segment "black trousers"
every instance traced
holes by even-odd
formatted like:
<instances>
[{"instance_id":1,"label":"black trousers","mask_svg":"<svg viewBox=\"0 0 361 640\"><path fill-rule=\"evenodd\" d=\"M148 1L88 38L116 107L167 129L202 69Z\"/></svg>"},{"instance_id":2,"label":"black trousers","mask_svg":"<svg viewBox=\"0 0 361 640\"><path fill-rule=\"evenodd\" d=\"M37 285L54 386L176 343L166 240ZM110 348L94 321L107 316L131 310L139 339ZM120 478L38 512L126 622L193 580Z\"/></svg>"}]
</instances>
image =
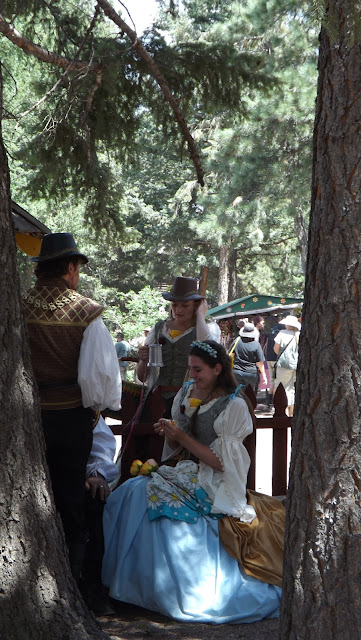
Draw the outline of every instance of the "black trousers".
<instances>
[{"instance_id":1,"label":"black trousers","mask_svg":"<svg viewBox=\"0 0 361 640\"><path fill-rule=\"evenodd\" d=\"M80 407L75 409L55 411L42 411L41 416L46 445L46 455L56 507L61 517L65 534L66 541L69 548L73 545L85 544L87 540L86 503L86 493L85 488L86 466L92 446L93 411Z\"/></svg>"},{"instance_id":2,"label":"black trousers","mask_svg":"<svg viewBox=\"0 0 361 640\"><path fill-rule=\"evenodd\" d=\"M88 535L88 542L86 546L84 562L82 569L82 575L83 581L90 590L94 587L101 588L101 581L102 563L104 552L103 521L103 513L105 502L101 501L98 494L92 499L90 492L87 492L85 507L86 515L86 520Z\"/></svg>"}]
</instances>

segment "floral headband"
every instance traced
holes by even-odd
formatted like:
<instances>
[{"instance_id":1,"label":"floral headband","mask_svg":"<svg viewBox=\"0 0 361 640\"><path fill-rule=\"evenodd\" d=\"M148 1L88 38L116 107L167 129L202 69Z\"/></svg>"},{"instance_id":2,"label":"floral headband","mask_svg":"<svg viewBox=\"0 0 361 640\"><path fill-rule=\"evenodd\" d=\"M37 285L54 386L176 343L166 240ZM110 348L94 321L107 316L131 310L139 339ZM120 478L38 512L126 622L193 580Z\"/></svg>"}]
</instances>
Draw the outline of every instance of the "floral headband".
<instances>
[{"instance_id":1,"label":"floral headband","mask_svg":"<svg viewBox=\"0 0 361 640\"><path fill-rule=\"evenodd\" d=\"M213 358L217 358L218 355L216 350L213 348L207 343L198 341L195 341L191 343L190 347L191 349L195 347L196 347L203 350L207 353Z\"/></svg>"}]
</instances>

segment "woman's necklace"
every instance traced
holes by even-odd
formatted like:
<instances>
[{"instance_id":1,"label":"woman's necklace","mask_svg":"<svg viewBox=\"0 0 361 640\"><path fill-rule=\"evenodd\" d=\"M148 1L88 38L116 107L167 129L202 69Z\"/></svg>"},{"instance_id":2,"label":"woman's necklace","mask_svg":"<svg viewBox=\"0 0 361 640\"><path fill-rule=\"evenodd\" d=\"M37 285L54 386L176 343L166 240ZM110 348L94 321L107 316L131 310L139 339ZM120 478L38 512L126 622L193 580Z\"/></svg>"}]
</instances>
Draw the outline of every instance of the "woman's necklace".
<instances>
[{"instance_id":1,"label":"woman's necklace","mask_svg":"<svg viewBox=\"0 0 361 640\"><path fill-rule=\"evenodd\" d=\"M215 390L217 385L215 385L205 397L200 403L200 406L203 405L210 399L213 394Z\"/></svg>"},{"instance_id":2,"label":"woman's necklace","mask_svg":"<svg viewBox=\"0 0 361 640\"><path fill-rule=\"evenodd\" d=\"M203 405L210 399L214 392L217 386L216 384L205 397L203 400L197 399L199 398L189 397L189 403L191 408L198 408ZM183 414L185 413L185 405L184 403L180 405L180 413Z\"/></svg>"}]
</instances>

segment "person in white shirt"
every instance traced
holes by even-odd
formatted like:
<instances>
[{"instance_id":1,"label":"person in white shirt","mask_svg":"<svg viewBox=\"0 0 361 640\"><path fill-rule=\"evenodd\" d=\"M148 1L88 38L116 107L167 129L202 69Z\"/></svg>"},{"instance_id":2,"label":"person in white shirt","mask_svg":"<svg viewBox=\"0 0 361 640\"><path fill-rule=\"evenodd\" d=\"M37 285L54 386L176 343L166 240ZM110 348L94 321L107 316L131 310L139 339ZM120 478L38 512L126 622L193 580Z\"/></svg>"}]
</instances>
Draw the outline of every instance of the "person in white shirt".
<instances>
[{"instance_id":1,"label":"person in white shirt","mask_svg":"<svg viewBox=\"0 0 361 640\"><path fill-rule=\"evenodd\" d=\"M32 258L37 264L35 271L37 280L35 286L26 293L23 299L25 317L27 325L32 366L40 397L41 418L46 448L46 455L56 507L61 517L69 553L70 566L75 580L79 583L87 536L85 516L85 481L86 467L92 444L95 412L107 409L119 410L121 400L121 384L118 362L112 339L102 320L103 307L77 292L80 267L89 261L78 249L71 233L52 233L44 236L39 256Z\"/></svg>"}]
</instances>

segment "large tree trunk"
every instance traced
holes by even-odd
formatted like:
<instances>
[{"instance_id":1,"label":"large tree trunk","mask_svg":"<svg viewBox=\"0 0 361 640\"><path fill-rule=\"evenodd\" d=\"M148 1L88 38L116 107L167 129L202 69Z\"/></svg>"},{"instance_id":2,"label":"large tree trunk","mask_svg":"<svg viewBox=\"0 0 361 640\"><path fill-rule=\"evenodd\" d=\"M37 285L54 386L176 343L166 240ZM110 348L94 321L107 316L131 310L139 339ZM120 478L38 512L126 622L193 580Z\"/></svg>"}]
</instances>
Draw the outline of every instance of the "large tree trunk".
<instances>
[{"instance_id":1,"label":"large tree trunk","mask_svg":"<svg viewBox=\"0 0 361 640\"><path fill-rule=\"evenodd\" d=\"M314 141L314 165L307 273L294 423L286 529L285 568L281 621L281 637L285 640L341 640L354 640L361 635L361 512L360 504L361 466L361 346L360 247L361 229L360 170L361 140L361 49L359 45L349 45L351 31L345 19L347 4L345 0L329 3L334 16L333 36L339 28L338 41L333 44L324 29L320 34L319 78Z\"/></svg>"},{"instance_id":2,"label":"large tree trunk","mask_svg":"<svg viewBox=\"0 0 361 640\"><path fill-rule=\"evenodd\" d=\"M219 306L228 302L229 276L229 261L230 249L229 245L223 245L220 247L219 260L219 267L218 290L217 302Z\"/></svg>"},{"instance_id":3,"label":"large tree trunk","mask_svg":"<svg viewBox=\"0 0 361 640\"><path fill-rule=\"evenodd\" d=\"M230 301L234 300L238 297L237 294L237 252L234 248L230 253L229 266L229 287L228 300Z\"/></svg>"},{"instance_id":4,"label":"large tree trunk","mask_svg":"<svg viewBox=\"0 0 361 640\"><path fill-rule=\"evenodd\" d=\"M15 240L12 222L8 166L0 129L0 255L1 267L0 290L0 337L1 347L0 370L0 405L2 411L0 429L0 458L1 480L0 494L1 514L0 540L1 554L0 637L9 640L75 640L108 638L99 628L94 618L85 607L70 573L61 524L54 507L46 466L38 400L34 388L19 290L19 279L17 274ZM0 116L2 86L0 73Z\"/></svg>"}]
</instances>

